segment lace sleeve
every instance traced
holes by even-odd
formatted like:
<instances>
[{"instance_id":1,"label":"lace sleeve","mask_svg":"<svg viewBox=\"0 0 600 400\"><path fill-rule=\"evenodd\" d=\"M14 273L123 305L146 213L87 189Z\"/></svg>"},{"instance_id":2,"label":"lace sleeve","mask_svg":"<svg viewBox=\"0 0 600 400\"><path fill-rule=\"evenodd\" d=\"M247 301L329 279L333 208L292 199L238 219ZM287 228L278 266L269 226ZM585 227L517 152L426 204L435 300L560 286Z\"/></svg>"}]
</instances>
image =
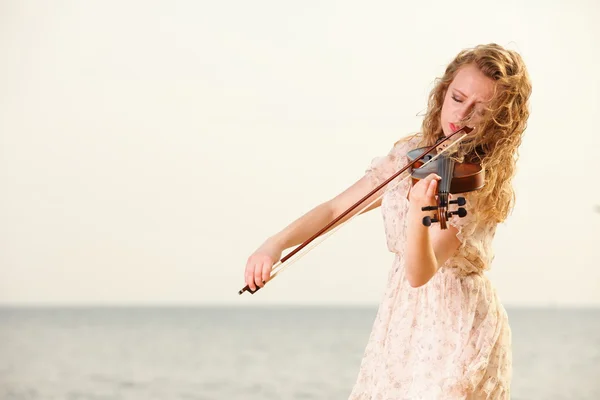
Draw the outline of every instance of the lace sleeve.
<instances>
[{"instance_id":1,"label":"lace sleeve","mask_svg":"<svg viewBox=\"0 0 600 400\"><path fill-rule=\"evenodd\" d=\"M408 159L406 155L414 146L416 141L414 136L412 137L407 137L396 142L387 155L383 156L375 157L365 171L365 175L369 177L374 186L379 185L389 178L408 162ZM389 185L406 176L406 173L404 173L388 184Z\"/></svg>"}]
</instances>

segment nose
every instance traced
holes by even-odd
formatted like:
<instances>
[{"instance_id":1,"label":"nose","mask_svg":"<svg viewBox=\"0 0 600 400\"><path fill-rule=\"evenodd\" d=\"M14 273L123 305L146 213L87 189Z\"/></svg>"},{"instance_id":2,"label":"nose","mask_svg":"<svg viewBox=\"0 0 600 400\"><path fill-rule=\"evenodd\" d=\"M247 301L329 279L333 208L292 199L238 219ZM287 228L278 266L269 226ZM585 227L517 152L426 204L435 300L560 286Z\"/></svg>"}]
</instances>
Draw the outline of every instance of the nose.
<instances>
[{"instance_id":1,"label":"nose","mask_svg":"<svg viewBox=\"0 0 600 400\"><path fill-rule=\"evenodd\" d=\"M473 105L463 103L459 109L457 111L457 117L459 121L462 121L468 119L472 113L473 109Z\"/></svg>"}]
</instances>

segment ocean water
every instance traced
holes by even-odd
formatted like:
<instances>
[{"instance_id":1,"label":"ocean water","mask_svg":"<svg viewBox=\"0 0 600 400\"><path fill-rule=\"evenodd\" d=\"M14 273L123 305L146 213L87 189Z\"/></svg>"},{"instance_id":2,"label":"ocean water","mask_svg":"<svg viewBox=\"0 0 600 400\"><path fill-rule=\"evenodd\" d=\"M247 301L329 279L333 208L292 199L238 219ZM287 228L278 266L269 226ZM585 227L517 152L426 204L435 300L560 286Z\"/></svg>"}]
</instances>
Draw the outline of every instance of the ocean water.
<instances>
[{"instance_id":1,"label":"ocean water","mask_svg":"<svg viewBox=\"0 0 600 400\"><path fill-rule=\"evenodd\" d=\"M352 387L376 312L376 308L276 308L136 308L44 309L0 309L0 400L47 400L62 399L201 400L316 399L346 399ZM514 373L511 399L520 400L600 400L600 310L508 309L513 331Z\"/></svg>"}]
</instances>

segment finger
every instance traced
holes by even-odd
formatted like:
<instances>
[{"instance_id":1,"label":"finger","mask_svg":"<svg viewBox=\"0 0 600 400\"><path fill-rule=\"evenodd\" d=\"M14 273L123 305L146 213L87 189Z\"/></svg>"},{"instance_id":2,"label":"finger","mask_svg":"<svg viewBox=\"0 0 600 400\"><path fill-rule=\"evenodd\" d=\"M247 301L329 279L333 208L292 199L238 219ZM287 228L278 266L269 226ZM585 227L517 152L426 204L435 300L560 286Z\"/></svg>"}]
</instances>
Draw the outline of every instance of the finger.
<instances>
[{"instance_id":1,"label":"finger","mask_svg":"<svg viewBox=\"0 0 600 400\"><path fill-rule=\"evenodd\" d=\"M264 288L264 277L265 273L266 263L265 261L261 261L258 266L256 270L260 272L258 280L256 281L256 285L262 288L263 286Z\"/></svg>"},{"instance_id":2,"label":"finger","mask_svg":"<svg viewBox=\"0 0 600 400\"><path fill-rule=\"evenodd\" d=\"M426 194L426 198L431 201L431 200L435 200L435 195L437 187L437 180L433 180L429 183Z\"/></svg>"},{"instance_id":3,"label":"finger","mask_svg":"<svg viewBox=\"0 0 600 400\"><path fill-rule=\"evenodd\" d=\"M441 177L438 175L434 173L430 173L425 179L425 181L440 180L441 180Z\"/></svg>"},{"instance_id":4,"label":"finger","mask_svg":"<svg viewBox=\"0 0 600 400\"><path fill-rule=\"evenodd\" d=\"M254 274L254 282L256 285L257 286L262 287L262 262L261 264L260 262L255 265Z\"/></svg>"},{"instance_id":5,"label":"finger","mask_svg":"<svg viewBox=\"0 0 600 400\"><path fill-rule=\"evenodd\" d=\"M246 278L246 283L253 292L256 288L254 284L254 276L252 267L253 265L250 261L246 269L245 280Z\"/></svg>"},{"instance_id":6,"label":"finger","mask_svg":"<svg viewBox=\"0 0 600 400\"><path fill-rule=\"evenodd\" d=\"M271 271L271 264L268 260L264 262L262 270L262 282L266 282L269 280Z\"/></svg>"}]
</instances>

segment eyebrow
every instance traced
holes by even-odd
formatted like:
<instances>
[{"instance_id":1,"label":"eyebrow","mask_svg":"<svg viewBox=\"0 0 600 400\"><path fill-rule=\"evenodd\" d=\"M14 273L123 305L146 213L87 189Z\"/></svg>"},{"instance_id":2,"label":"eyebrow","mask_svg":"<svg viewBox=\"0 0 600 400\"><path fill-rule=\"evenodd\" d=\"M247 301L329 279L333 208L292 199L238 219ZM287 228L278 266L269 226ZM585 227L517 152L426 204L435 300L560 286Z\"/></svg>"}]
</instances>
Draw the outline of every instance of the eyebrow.
<instances>
[{"instance_id":1,"label":"eyebrow","mask_svg":"<svg viewBox=\"0 0 600 400\"><path fill-rule=\"evenodd\" d=\"M468 97L465 93L460 90L456 88L453 88L453 90L454 90L464 97ZM483 101L479 100L477 101L475 102L477 103L484 103Z\"/></svg>"},{"instance_id":2,"label":"eyebrow","mask_svg":"<svg viewBox=\"0 0 600 400\"><path fill-rule=\"evenodd\" d=\"M456 91L464 97L468 97L465 95L465 93L458 89L454 88L455 92Z\"/></svg>"}]
</instances>

